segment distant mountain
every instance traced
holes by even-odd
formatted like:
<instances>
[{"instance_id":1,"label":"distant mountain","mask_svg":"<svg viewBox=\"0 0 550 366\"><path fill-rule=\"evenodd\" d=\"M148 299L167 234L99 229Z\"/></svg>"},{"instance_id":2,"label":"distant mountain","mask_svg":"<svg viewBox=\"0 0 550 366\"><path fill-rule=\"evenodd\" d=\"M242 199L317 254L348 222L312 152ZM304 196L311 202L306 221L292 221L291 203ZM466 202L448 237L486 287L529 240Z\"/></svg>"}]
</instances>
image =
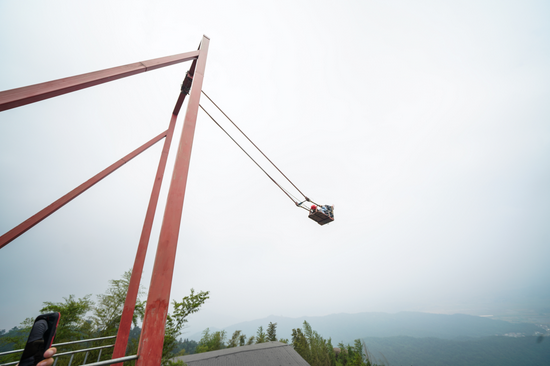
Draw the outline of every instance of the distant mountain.
<instances>
[{"instance_id":1,"label":"distant mountain","mask_svg":"<svg viewBox=\"0 0 550 366\"><path fill-rule=\"evenodd\" d=\"M498 336L492 336L460 341L434 338L394 337L382 338L365 338L364 340L370 354L379 362L386 361L393 366L439 366L443 365L450 366L478 365L489 366L546 366L550 364L550 343L548 339L536 337L521 337L517 338Z\"/></svg>"},{"instance_id":2,"label":"distant mountain","mask_svg":"<svg viewBox=\"0 0 550 366\"><path fill-rule=\"evenodd\" d=\"M321 335L326 338L331 337L334 345L340 342L351 343L357 338L406 336L413 337L430 337L446 339L454 339L472 337L482 337L515 333L530 335L543 331L539 326L527 323L510 323L505 321L475 316L460 314L448 315L413 312L402 312L394 314L382 313L334 314L321 317L308 317L292 318L277 316L271 316L261 319L235 324L224 329L229 337L236 330L242 330L248 337L255 335L259 326L266 328L269 322L277 323L277 337L290 339L292 329L302 327L304 319ZM197 340L201 339L201 333L197 333L187 338Z\"/></svg>"}]
</instances>

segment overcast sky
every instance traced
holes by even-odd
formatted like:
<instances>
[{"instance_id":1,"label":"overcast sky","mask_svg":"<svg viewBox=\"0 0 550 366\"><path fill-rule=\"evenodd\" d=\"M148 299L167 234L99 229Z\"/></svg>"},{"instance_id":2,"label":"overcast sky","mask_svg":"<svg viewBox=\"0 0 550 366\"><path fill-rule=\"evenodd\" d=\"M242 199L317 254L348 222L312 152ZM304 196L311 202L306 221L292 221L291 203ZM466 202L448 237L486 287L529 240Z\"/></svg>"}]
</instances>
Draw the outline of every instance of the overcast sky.
<instances>
[{"instance_id":1,"label":"overcast sky","mask_svg":"<svg viewBox=\"0 0 550 366\"><path fill-rule=\"evenodd\" d=\"M211 291L211 299L190 322L190 333L274 314L293 317L372 311L473 312L496 299L521 300L516 294L550 288L550 21L550 4L546 1L177 1L30 1L0 0L0 91L196 49L204 33L211 39L203 88L300 188L317 202L335 204L336 222L322 227L307 218L201 111L198 116L171 297L180 300L192 288ZM166 128L189 62L146 73L0 113L0 233L4 233ZM36 316L44 301L62 301L62 297L104 293L110 279L117 279L132 265L161 149L159 143L0 251L0 329L13 327L27 317ZM158 214L142 281L148 288L161 218ZM214 112L212 105L203 98L204 108Z\"/></svg>"}]
</instances>

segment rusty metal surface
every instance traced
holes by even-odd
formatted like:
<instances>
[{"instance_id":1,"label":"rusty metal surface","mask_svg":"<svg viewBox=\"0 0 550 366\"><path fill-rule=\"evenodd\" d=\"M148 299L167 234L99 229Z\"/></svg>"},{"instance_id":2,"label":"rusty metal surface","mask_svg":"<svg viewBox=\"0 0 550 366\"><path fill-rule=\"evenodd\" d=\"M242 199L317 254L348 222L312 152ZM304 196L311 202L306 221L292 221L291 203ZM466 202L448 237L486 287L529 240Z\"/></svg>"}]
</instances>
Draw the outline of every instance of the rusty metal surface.
<instances>
[{"instance_id":1,"label":"rusty metal surface","mask_svg":"<svg viewBox=\"0 0 550 366\"><path fill-rule=\"evenodd\" d=\"M181 91L181 92L174 108L173 114L178 115L186 95L187 95L192 85L193 76L196 66L196 59L195 59L182 84Z\"/></svg>"},{"instance_id":2,"label":"rusty metal surface","mask_svg":"<svg viewBox=\"0 0 550 366\"><path fill-rule=\"evenodd\" d=\"M0 92L0 111L6 110L43 100L75 91L136 74L179 63L195 59L199 55L199 50L155 59L130 64L60 79L33 85Z\"/></svg>"},{"instance_id":3,"label":"rusty metal surface","mask_svg":"<svg viewBox=\"0 0 550 366\"><path fill-rule=\"evenodd\" d=\"M117 333L117 338L113 352L112 359L125 356L128 340L133 318L136 300L138 295L140 282L154 218L167 160L177 116L172 115L169 127L167 133L155 179L140 238L133 267L127 294ZM122 366L122 363L116 365Z\"/></svg>"},{"instance_id":4,"label":"rusty metal surface","mask_svg":"<svg viewBox=\"0 0 550 366\"><path fill-rule=\"evenodd\" d=\"M178 149L161 229L149 291L138 353L140 357L135 366L159 366L161 362L166 318L170 301L170 293L180 225L193 140L204 74L209 43L209 39L204 35L201 44L188 105L185 117L181 138Z\"/></svg>"},{"instance_id":5,"label":"rusty metal surface","mask_svg":"<svg viewBox=\"0 0 550 366\"><path fill-rule=\"evenodd\" d=\"M191 85L192 79L196 65L196 60L194 60L183 82L182 89L178 97L170 122L158 167L153 188L147 210L141 235L139 242L133 267L128 290L117 334L117 338L112 358L119 358L125 355L137 297L145 259L153 223L164 174L177 117L187 94L183 91L188 89ZM122 366L122 363L114 365L117 366Z\"/></svg>"},{"instance_id":6,"label":"rusty metal surface","mask_svg":"<svg viewBox=\"0 0 550 366\"><path fill-rule=\"evenodd\" d=\"M188 90L192 86L190 97L171 183L155 261L141 339L138 353L145 357L138 359L139 366L160 366L164 336L164 329L168 307L178 237L195 127L209 43L209 39L203 35L200 50L141 62L33 85L0 92L0 111L10 109L143 72L190 60L194 60L190 71L185 79L171 119L169 129L135 150L0 237L0 249L75 198L161 139L167 137L159 165L142 233L123 317L121 321L118 346L113 357L124 354L134 309L142 270L161 184L163 174L176 120Z\"/></svg>"},{"instance_id":7,"label":"rusty metal surface","mask_svg":"<svg viewBox=\"0 0 550 366\"><path fill-rule=\"evenodd\" d=\"M4 234L0 238L0 249L36 225L49 216L94 185L138 155L149 148L166 136L167 131L164 131L135 150L116 162L93 177L57 200L17 226Z\"/></svg>"}]
</instances>

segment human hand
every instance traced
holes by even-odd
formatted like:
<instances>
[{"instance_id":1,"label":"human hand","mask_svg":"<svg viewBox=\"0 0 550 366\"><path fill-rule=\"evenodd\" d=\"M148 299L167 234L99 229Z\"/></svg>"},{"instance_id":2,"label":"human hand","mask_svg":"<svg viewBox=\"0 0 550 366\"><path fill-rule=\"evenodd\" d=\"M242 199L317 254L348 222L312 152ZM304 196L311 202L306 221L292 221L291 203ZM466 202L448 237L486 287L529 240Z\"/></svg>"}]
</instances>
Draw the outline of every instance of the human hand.
<instances>
[{"instance_id":1,"label":"human hand","mask_svg":"<svg viewBox=\"0 0 550 366\"><path fill-rule=\"evenodd\" d=\"M44 356L45 359L38 363L37 366L49 366L53 365L54 361L53 356L57 351L58 350L54 347L52 347L45 351Z\"/></svg>"}]
</instances>

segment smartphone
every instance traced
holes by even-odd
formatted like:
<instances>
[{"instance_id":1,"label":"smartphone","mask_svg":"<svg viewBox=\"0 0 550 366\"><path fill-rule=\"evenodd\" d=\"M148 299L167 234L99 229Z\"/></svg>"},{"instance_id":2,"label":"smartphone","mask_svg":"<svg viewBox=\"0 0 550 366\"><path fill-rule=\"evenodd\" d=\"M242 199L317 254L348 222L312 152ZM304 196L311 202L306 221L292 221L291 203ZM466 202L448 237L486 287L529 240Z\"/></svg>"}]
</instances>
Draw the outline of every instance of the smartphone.
<instances>
[{"instance_id":1,"label":"smartphone","mask_svg":"<svg viewBox=\"0 0 550 366\"><path fill-rule=\"evenodd\" d=\"M60 317L60 313L57 312L51 313L40 315L36 318L33 325L18 366L36 366L40 361L44 360L44 352L49 348L50 348L53 342Z\"/></svg>"}]
</instances>

